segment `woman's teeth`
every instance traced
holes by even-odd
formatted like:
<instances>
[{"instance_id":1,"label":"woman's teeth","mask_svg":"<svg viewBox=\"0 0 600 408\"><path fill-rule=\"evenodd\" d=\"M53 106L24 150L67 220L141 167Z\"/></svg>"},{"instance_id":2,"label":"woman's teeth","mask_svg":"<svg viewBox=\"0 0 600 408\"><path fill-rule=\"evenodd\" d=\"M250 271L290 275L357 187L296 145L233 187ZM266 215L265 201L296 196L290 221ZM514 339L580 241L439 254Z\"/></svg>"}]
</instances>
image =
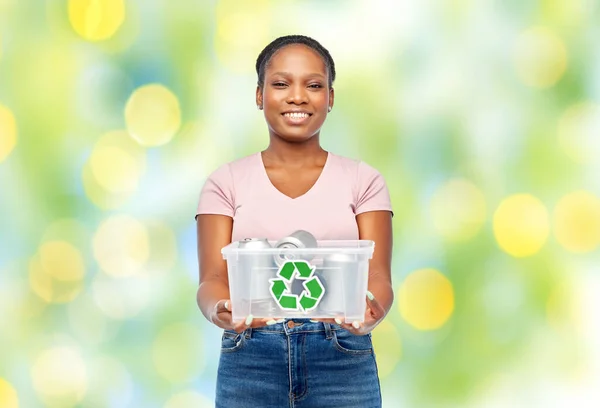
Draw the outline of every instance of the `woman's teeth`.
<instances>
[{"instance_id":1,"label":"woman's teeth","mask_svg":"<svg viewBox=\"0 0 600 408\"><path fill-rule=\"evenodd\" d=\"M285 113L284 116L295 119L307 118L309 115L306 113Z\"/></svg>"}]
</instances>

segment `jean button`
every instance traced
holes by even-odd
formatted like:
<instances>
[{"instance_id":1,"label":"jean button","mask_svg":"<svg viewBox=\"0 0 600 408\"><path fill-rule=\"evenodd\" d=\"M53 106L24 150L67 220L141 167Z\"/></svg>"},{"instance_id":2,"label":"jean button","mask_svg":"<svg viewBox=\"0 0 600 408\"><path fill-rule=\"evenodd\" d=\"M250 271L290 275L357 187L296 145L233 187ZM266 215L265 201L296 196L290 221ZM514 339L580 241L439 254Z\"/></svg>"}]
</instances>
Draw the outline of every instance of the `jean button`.
<instances>
[{"instance_id":1,"label":"jean button","mask_svg":"<svg viewBox=\"0 0 600 408\"><path fill-rule=\"evenodd\" d=\"M291 329L295 327L295 325L294 321L290 321L292 320L288 321L287 325L289 329L290 328Z\"/></svg>"}]
</instances>

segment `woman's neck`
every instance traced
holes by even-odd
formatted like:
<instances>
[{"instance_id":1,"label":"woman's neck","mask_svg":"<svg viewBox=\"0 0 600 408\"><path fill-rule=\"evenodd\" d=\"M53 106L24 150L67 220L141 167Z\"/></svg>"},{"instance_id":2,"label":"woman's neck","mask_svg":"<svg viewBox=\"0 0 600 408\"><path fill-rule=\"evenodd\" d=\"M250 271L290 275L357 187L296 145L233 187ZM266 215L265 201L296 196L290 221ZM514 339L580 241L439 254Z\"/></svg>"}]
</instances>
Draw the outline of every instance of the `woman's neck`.
<instances>
[{"instance_id":1,"label":"woman's neck","mask_svg":"<svg viewBox=\"0 0 600 408\"><path fill-rule=\"evenodd\" d=\"M320 146L318 134L303 143L293 143L287 142L275 136L271 136L269 146L262 152L263 156L269 160L272 164L296 164L300 165L307 164L311 164L316 161L320 161L327 157L327 152Z\"/></svg>"}]
</instances>

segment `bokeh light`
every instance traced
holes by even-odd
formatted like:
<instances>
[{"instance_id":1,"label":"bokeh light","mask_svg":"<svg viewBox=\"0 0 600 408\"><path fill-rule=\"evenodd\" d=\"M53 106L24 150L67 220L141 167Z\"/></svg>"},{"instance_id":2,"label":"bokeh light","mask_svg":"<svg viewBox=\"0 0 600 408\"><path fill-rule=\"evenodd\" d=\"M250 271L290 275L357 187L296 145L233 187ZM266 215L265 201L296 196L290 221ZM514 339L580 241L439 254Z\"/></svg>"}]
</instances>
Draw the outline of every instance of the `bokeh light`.
<instances>
[{"instance_id":1,"label":"bokeh light","mask_svg":"<svg viewBox=\"0 0 600 408\"><path fill-rule=\"evenodd\" d=\"M562 77L566 70L567 66L567 53L566 48L562 40L554 32L547 28L541 27L534 27L527 30L521 34L517 41L515 56L516 69L519 77L526 85L537 88L547 88L552 86Z\"/></svg>"},{"instance_id":2,"label":"bokeh light","mask_svg":"<svg viewBox=\"0 0 600 408\"><path fill-rule=\"evenodd\" d=\"M269 30L269 23L272 17L272 13L267 0L259 0L249 3L232 0L222 0L217 3L216 12L216 31L214 48L220 63L231 71L241 73L253 73L258 52L271 40Z\"/></svg>"},{"instance_id":3,"label":"bokeh light","mask_svg":"<svg viewBox=\"0 0 600 408\"><path fill-rule=\"evenodd\" d=\"M81 292L85 273L85 267L82 256L79 250L70 243L63 241L49 241L42 244L39 249L38 254L34 255L29 264L29 280L31 288L35 294L48 303L67 303L71 301Z\"/></svg>"},{"instance_id":4,"label":"bokeh light","mask_svg":"<svg viewBox=\"0 0 600 408\"><path fill-rule=\"evenodd\" d=\"M421 330L432 330L437 329L444 325L451 316L454 310L454 292L452 284L445 276L435 269L428 268L417 270L409 274L401 285L399 291L399 297L398 306L401 316L411 325L415 328Z\"/></svg>"},{"instance_id":5,"label":"bokeh light","mask_svg":"<svg viewBox=\"0 0 600 408\"><path fill-rule=\"evenodd\" d=\"M16 391L11 384L2 378L0 378L0 407L5 408L19 408L19 403L18 396Z\"/></svg>"},{"instance_id":6,"label":"bokeh light","mask_svg":"<svg viewBox=\"0 0 600 408\"><path fill-rule=\"evenodd\" d=\"M39 398L46 404L50 406L72 407L77 405L84 398L88 385L87 381L88 375L84 360L78 351L69 347L54 347L41 352L35 360L31 369L31 373L33 386Z\"/></svg>"},{"instance_id":7,"label":"bokeh light","mask_svg":"<svg viewBox=\"0 0 600 408\"><path fill-rule=\"evenodd\" d=\"M517 194L506 198L500 204L496 210L493 220L493 225L495 237L499 246L506 252L515 257L523 257L530 256L537 253L541 249L545 243L549 234L549 217L547 209L541 201L535 197L529 194Z\"/></svg>"},{"instance_id":8,"label":"bokeh light","mask_svg":"<svg viewBox=\"0 0 600 408\"><path fill-rule=\"evenodd\" d=\"M4 161L13 150L17 142L17 127L15 118L11 110L0 104L0 163Z\"/></svg>"},{"instance_id":9,"label":"bokeh light","mask_svg":"<svg viewBox=\"0 0 600 408\"><path fill-rule=\"evenodd\" d=\"M99 309L108 317L115 320L123 320L135 317L148 308L151 301L152 291L151 283L146 275L137 275L126 277L120 277L116 278L99 272L94 278L92 285L92 294L95 302Z\"/></svg>"},{"instance_id":10,"label":"bokeh light","mask_svg":"<svg viewBox=\"0 0 600 408\"><path fill-rule=\"evenodd\" d=\"M169 398L163 408L187 408L191 407L198 408L212 408L214 405L214 403L206 397L199 393L195 391L185 391L176 394Z\"/></svg>"},{"instance_id":11,"label":"bokeh light","mask_svg":"<svg viewBox=\"0 0 600 408\"><path fill-rule=\"evenodd\" d=\"M79 250L69 243L62 241L52 241L42 244L39 250L41 266L48 275L58 280L67 281L75 281L82 280L85 273L85 267L82 256Z\"/></svg>"},{"instance_id":12,"label":"bokeh light","mask_svg":"<svg viewBox=\"0 0 600 408\"><path fill-rule=\"evenodd\" d=\"M187 323L175 323L163 328L159 333L154 342L152 356L155 368L160 376L172 383L183 383L191 380L196 377L203 371L205 364L205 360L203 352L203 336L199 328Z\"/></svg>"},{"instance_id":13,"label":"bokeh light","mask_svg":"<svg viewBox=\"0 0 600 408\"><path fill-rule=\"evenodd\" d=\"M143 272L143 268L149 256L149 246L148 233L146 227L139 221L127 215L114 215L103 221L94 235L93 240L93 250L95 259L101 267L103 271L110 275L119 277L124 276L129 276Z\"/></svg>"},{"instance_id":14,"label":"bokeh light","mask_svg":"<svg viewBox=\"0 0 600 408\"><path fill-rule=\"evenodd\" d=\"M486 205L483 193L472 183L467 180L461 179L452 179L440 187L433 196L430 203L430 208L433 224L437 232L445 238L451 241L465 241L475 236L480 230L486 218Z\"/></svg>"},{"instance_id":15,"label":"bokeh light","mask_svg":"<svg viewBox=\"0 0 600 408\"><path fill-rule=\"evenodd\" d=\"M129 133L140 145L150 147L163 145L171 141L181 126L181 114L179 101L175 95L168 89L164 86L159 84L151 84L140 87L134 91L127 102L125 109L125 119Z\"/></svg>"},{"instance_id":16,"label":"bokeh light","mask_svg":"<svg viewBox=\"0 0 600 408\"><path fill-rule=\"evenodd\" d=\"M125 6L123 0L69 0L69 19L74 30L83 38L90 41L98 41L105 40L113 36L122 24L125 18Z\"/></svg>"},{"instance_id":17,"label":"bokeh light","mask_svg":"<svg viewBox=\"0 0 600 408\"><path fill-rule=\"evenodd\" d=\"M39 2L0 0L0 311L0 366L0 406L122 408L130 406L179 408L213 406L221 330L204 320L194 301L198 282L195 213L200 189L209 174L224 163L264 149L269 144L268 125L254 103L256 59L263 48L279 35L302 33L313 37L329 50L336 66L336 106L322 127L320 143L329 152L369 163L386 178L395 213L392 279L397 297L393 309L372 334L385 407L489 407L570 405L599 406L600 342L598 203L600 142L600 47L598 2L587 0L501 3L462 1L444 4L399 2L199 1L70 0Z\"/></svg>"},{"instance_id":18,"label":"bokeh light","mask_svg":"<svg viewBox=\"0 0 600 408\"><path fill-rule=\"evenodd\" d=\"M146 151L133 140L126 131L111 131L101 136L95 144L89 159L84 168L83 181L86 192L91 201L100 207L106 207L113 208L125 202L137 189L141 178L146 170Z\"/></svg>"},{"instance_id":19,"label":"bokeh light","mask_svg":"<svg viewBox=\"0 0 600 408\"><path fill-rule=\"evenodd\" d=\"M554 234L558 242L568 250L574 253L585 253L593 251L600 245L600 198L588 191L578 191L569 194L560 199L554 210L553 217Z\"/></svg>"},{"instance_id":20,"label":"bokeh light","mask_svg":"<svg viewBox=\"0 0 600 408\"><path fill-rule=\"evenodd\" d=\"M97 148L92 155L90 162L92 172L101 186L111 192L120 193L132 191L136 188L138 179L135 159L125 152L115 147Z\"/></svg>"},{"instance_id":21,"label":"bokeh light","mask_svg":"<svg viewBox=\"0 0 600 408\"><path fill-rule=\"evenodd\" d=\"M401 358L402 354L402 345L400 335L395 325L388 320L384 320L378 325L372 333L372 340L375 353L376 352L378 372L381 379L385 379L393 372Z\"/></svg>"},{"instance_id":22,"label":"bokeh light","mask_svg":"<svg viewBox=\"0 0 600 408\"><path fill-rule=\"evenodd\" d=\"M558 137L560 145L571 159L578 163L587 164L596 162L600 156L600 105L590 102L581 102L568 108L560 118L558 126Z\"/></svg>"}]
</instances>

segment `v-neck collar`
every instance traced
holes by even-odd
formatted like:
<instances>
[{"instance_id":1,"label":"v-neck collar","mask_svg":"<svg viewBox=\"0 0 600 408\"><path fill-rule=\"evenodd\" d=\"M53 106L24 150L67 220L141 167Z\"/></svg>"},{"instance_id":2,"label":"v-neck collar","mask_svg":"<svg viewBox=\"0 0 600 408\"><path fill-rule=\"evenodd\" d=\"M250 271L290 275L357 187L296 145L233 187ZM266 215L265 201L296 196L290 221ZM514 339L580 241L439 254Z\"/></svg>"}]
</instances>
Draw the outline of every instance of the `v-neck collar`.
<instances>
[{"instance_id":1,"label":"v-neck collar","mask_svg":"<svg viewBox=\"0 0 600 408\"><path fill-rule=\"evenodd\" d=\"M323 167L319 176L313 185L303 194L297 197L293 198L285 194L278 189L271 181L266 170L262 156L262 152L258 152L257 155L258 161L261 168L263 177L265 181L276 194L288 200L293 201L297 201L311 194L318 188L322 181L330 164L332 156L331 152L327 152L327 156L326 161Z\"/></svg>"}]
</instances>

